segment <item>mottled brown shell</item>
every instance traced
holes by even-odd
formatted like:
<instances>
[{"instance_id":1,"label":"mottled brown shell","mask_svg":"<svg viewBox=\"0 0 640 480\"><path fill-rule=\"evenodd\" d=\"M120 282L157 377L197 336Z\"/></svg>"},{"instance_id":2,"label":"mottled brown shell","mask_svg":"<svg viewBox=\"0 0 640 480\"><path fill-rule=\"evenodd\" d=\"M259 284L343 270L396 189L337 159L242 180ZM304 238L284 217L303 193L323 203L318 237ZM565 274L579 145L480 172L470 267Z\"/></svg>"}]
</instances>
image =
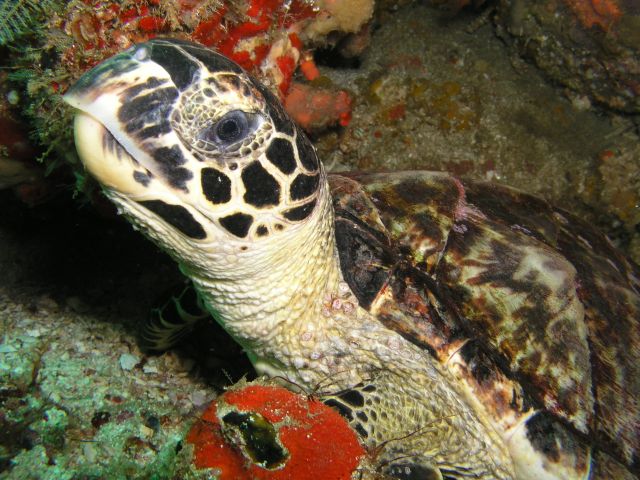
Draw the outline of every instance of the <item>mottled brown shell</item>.
<instances>
[{"instance_id":1,"label":"mottled brown shell","mask_svg":"<svg viewBox=\"0 0 640 480\"><path fill-rule=\"evenodd\" d=\"M527 441L549 462L570 466L571 471L589 473L598 478L622 478L640 470L640 281L639 269L587 223L535 197L495 184L466 182L442 173L405 172L396 174L357 174L330 177L336 212L336 230L343 274L362 304L382 322L426 350L456 374L465 389L485 406L494 423L505 431L525 421Z\"/></svg>"}]
</instances>

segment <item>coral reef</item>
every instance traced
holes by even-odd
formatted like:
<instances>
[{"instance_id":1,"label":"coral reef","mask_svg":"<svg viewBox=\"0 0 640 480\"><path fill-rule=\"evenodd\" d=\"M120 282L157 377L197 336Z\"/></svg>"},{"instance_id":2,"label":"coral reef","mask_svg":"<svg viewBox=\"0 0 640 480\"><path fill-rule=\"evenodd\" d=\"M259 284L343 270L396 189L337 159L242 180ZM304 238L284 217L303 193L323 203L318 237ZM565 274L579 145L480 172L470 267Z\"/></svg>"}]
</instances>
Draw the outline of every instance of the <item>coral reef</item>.
<instances>
[{"instance_id":1,"label":"coral reef","mask_svg":"<svg viewBox=\"0 0 640 480\"><path fill-rule=\"evenodd\" d=\"M286 95L299 65L303 60L308 73L311 48L328 42L328 30L315 27L319 22L323 24L331 20L331 35L334 40L343 32L357 31L371 17L373 1L369 1L366 9L342 0L315 2L311 0L247 0L239 2L212 0L74 0L69 2L52 0L46 4L47 17L38 33L25 42L14 43L8 59L13 73L9 78L16 90L24 93L19 100L22 113L33 129L33 141L42 150L40 159L45 161L47 171L54 171L65 165L77 163L73 152L71 134L71 113L60 100L60 95L87 70L104 59L134 44L159 35L195 41L218 50L258 77L282 97ZM78 189L91 192L81 169L75 169L75 178L69 177L68 184L76 181ZM344 93L335 92L336 100L343 107ZM344 118L343 111L332 116L334 123ZM325 119L324 126L332 122Z\"/></svg>"},{"instance_id":2,"label":"coral reef","mask_svg":"<svg viewBox=\"0 0 640 480\"><path fill-rule=\"evenodd\" d=\"M552 79L589 98L593 101L624 112L640 114L640 12L633 2L622 2L614 0L548 0L537 2L527 2L523 0L501 0L497 8L495 18L499 33L512 47L515 53L529 58Z\"/></svg>"}]
</instances>

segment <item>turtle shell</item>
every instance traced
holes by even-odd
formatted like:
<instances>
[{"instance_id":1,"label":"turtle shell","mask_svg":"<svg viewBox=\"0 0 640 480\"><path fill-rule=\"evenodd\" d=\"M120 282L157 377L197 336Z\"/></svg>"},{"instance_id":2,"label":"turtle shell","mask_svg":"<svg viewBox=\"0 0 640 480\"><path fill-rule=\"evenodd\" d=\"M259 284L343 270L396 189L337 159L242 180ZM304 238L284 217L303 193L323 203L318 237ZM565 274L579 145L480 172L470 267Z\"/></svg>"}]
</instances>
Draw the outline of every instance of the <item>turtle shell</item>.
<instances>
[{"instance_id":1,"label":"turtle shell","mask_svg":"<svg viewBox=\"0 0 640 480\"><path fill-rule=\"evenodd\" d=\"M603 478L633 478L640 470L639 454L640 440L640 270L587 223L541 199L495 184L467 182L439 172L405 172L401 173L333 175L330 179L336 213L336 236L343 275L364 308L409 341L425 349L454 374L471 403L484 410L496 429L503 435L514 457L539 457L547 470Z\"/></svg>"}]
</instances>

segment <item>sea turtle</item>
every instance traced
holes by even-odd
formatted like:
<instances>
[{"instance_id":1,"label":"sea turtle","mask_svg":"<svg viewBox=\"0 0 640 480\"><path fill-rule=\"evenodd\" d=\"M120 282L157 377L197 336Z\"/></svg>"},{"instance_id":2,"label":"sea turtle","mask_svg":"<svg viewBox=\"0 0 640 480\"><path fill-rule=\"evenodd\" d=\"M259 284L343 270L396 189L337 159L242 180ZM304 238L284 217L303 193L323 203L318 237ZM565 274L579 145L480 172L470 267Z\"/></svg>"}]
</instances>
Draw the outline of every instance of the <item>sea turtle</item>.
<instances>
[{"instance_id":1,"label":"sea turtle","mask_svg":"<svg viewBox=\"0 0 640 480\"><path fill-rule=\"evenodd\" d=\"M578 478L638 478L640 437L640 288L638 268L585 222L541 200L499 185L464 181L448 174L423 171L327 175L306 135L289 119L270 91L228 59L199 45L176 40L154 39L112 57L85 74L64 96L76 110L75 141L82 162L127 219L178 262L211 313L246 351L258 372L282 376L310 389L329 380L335 392L324 400L344 414L372 451L377 445L381 470L395 478L569 479Z\"/></svg>"}]
</instances>

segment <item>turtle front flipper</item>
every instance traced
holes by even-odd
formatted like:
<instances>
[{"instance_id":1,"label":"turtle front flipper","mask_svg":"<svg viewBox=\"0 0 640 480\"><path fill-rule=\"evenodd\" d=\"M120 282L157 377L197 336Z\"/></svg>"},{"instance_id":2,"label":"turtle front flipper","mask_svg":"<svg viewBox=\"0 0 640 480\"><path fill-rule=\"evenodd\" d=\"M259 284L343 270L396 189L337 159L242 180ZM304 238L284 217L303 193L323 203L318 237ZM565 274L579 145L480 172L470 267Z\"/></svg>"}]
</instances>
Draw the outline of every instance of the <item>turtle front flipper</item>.
<instances>
[{"instance_id":1,"label":"turtle front flipper","mask_svg":"<svg viewBox=\"0 0 640 480\"><path fill-rule=\"evenodd\" d=\"M469 424L466 412L448 412L442 408L445 392L440 391L436 385L424 392L413 391L409 385L414 382L419 385L430 382L418 374L402 373L380 370L363 382L352 387L333 393L320 393L322 401L342 415L358 434L362 443L369 451L376 472L386 478L400 480L450 480L462 478L471 478L487 480L512 480L514 476L511 461L505 448L494 435L483 435L483 431L463 427Z\"/></svg>"},{"instance_id":2,"label":"turtle front flipper","mask_svg":"<svg viewBox=\"0 0 640 480\"><path fill-rule=\"evenodd\" d=\"M191 331L197 322L211 317L211 314L207 311L192 284L189 282L175 287L162 298L170 297L159 306L153 308L141 331L141 340L143 348L152 351L163 351L170 348Z\"/></svg>"}]
</instances>

